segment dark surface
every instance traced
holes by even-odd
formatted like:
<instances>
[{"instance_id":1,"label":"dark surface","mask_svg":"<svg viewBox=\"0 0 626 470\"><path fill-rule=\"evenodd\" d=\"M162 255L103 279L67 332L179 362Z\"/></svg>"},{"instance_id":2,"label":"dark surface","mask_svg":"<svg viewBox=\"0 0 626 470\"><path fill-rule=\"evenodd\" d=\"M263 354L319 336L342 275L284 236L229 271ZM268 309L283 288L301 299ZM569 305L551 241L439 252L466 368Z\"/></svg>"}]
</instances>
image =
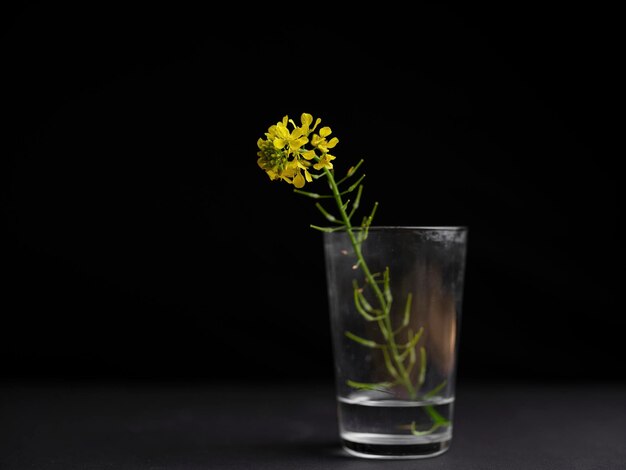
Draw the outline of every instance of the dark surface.
<instances>
[{"instance_id":1,"label":"dark surface","mask_svg":"<svg viewBox=\"0 0 626 470\"><path fill-rule=\"evenodd\" d=\"M458 387L454 436L450 450L444 455L429 459L402 461L379 461L359 459L345 455L338 445L333 387L326 383L290 385L178 384L66 384L5 384L0 390L0 470L88 470L110 469L127 470L274 469L346 469L563 470L623 470L626 465L626 384L534 384L460 383Z\"/></svg>"}]
</instances>

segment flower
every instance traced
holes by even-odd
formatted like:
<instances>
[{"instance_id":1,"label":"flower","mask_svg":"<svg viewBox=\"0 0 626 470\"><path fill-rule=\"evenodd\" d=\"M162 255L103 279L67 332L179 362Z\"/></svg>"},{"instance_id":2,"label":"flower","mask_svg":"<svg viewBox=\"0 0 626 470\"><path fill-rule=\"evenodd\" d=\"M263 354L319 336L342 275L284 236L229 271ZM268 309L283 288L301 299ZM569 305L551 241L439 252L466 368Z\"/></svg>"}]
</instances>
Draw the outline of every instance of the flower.
<instances>
[{"instance_id":1,"label":"flower","mask_svg":"<svg viewBox=\"0 0 626 470\"><path fill-rule=\"evenodd\" d=\"M334 215L318 201L316 206L331 226L310 225L315 229L325 232L344 231L348 234L356 261L352 269L361 271L363 279L353 283L354 308L367 322L376 322L381 333L378 341L361 337L349 331L344 332L346 337L364 347L381 351L390 380L371 384L347 379L346 384L353 389L364 390L388 391L396 387L404 389L411 400L426 399L433 396L446 385L445 381L424 394L420 390L424 384L427 360L425 346L417 346L422 337L423 327L416 332L408 328L411 311L412 292L406 296L403 323L399 326L394 326L391 321L391 310L393 299L391 295L391 275L388 267L382 272L372 272L363 254L362 245L367 236L379 203L374 203L371 213L363 218L360 224L356 226L351 222L360 206L364 175L356 178L362 160L350 168L344 177L336 180L333 162L336 157L329 153L339 142L339 138L332 136L332 129L326 125L315 132L321 122L320 117L314 120L312 114L302 113L300 127L286 115L278 122L269 127L264 138L258 139L257 165L266 172L270 179L284 181L295 186L295 192L316 199L335 199ZM432 428L418 431L414 422L405 426L413 436L422 436L434 433L439 428L449 426L451 422L435 410L434 406L423 405L432 422ZM306 184L325 177L330 194L323 195L300 190ZM411 371L420 368L417 381L412 380Z\"/></svg>"},{"instance_id":2,"label":"flower","mask_svg":"<svg viewBox=\"0 0 626 470\"><path fill-rule=\"evenodd\" d=\"M270 126L265 134L265 138L259 138L257 142L258 149L257 156L257 163L267 174L271 180L281 180L293 185L298 189L313 181L314 176L320 176L324 169L329 170L333 168L332 160L336 158L329 154L329 150L335 147L339 141L337 137L326 139L332 132L331 128L327 126L321 128L318 135L314 132L322 120L317 118L313 127L313 115L303 112L300 119L302 125L298 126L286 114L282 120ZM312 169L318 172L312 174ZM289 125L293 127L289 131ZM310 144L310 148L306 144Z\"/></svg>"}]
</instances>

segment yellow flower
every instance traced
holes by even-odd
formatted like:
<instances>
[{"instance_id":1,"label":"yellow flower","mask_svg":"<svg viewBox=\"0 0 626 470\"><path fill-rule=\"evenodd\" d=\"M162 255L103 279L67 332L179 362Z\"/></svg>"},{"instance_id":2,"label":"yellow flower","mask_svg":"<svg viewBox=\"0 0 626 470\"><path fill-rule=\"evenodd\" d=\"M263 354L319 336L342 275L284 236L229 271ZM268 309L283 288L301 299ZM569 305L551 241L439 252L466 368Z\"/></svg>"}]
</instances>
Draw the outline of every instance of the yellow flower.
<instances>
[{"instance_id":1,"label":"yellow flower","mask_svg":"<svg viewBox=\"0 0 626 470\"><path fill-rule=\"evenodd\" d=\"M301 118L302 128L308 136L310 132L314 131L321 121L322 120L318 117L313 128L309 129L310 124L313 122L313 118L311 114L306 113L302 113Z\"/></svg>"},{"instance_id":2,"label":"yellow flower","mask_svg":"<svg viewBox=\"0 0 626 470\"><path fill-rule=\"evenodd\" d=\"M333 169L333 164L330 162L336 158L336 157L331 155L327 153L324 153L320 158L319 162L314 164L313 168L317 170L321 170L322 168L326 168L330 170Z\"/></svg>"},{"instance_id":3,"label":"yellow flower","mask_svg":"<svg viewBox=\"0 0 626 470\"><path fill-rule=\"evenodd\" d=\"M302 128L296 127L293 131L289 132L287 125L282 122L276 124L274 131L275 135L272 142L277 149L282 149L287 147L287 153L297 153L298 149L309 141L307 136L303 135L304 131Z\"/></svg>"},{"instance_id":4,"label":"yellow flower","mask_svg":"<svg viewBox=\"0 0 626 470\"><path fill-rule=\"evenodd\" d=\"M308 182L313 182L313 177L310 172L311 167L318 171L334 168L331 162L335 157L328 154L328 149L333 147L339 142L336 137L327 142L326 137L331 134L330 127L320 128L319 135L313 133L322 120L319 117L314 121L312 114L302 113L300 119L302 125L298 126L287 114L279 122L270 126L265 134L265 139L261 138L257 140L258 152L258 165L267 173L271 180L282 180L292 184L297 188L301 188ZM306 148L309 142L313 148ZM311 142L309 137L313 132ZM292 126L291 131L288 126Z\"/></svg>"},{"instance_id":5,"label":"yellow flower","mask_svg":"<svg viewBox=\"0 0 626 470\"><path fill-rule=\"evenodd\" d=\"M312 146L318 149L323 153L327 153L329 149L334 148L337 144L339 142L338 138L334 137L329 141L326 140L326 137L330 135L332 132L331 128L326 126L320 129L320 135L314 134L311 140Z\"/></svg>"}]
</instances>

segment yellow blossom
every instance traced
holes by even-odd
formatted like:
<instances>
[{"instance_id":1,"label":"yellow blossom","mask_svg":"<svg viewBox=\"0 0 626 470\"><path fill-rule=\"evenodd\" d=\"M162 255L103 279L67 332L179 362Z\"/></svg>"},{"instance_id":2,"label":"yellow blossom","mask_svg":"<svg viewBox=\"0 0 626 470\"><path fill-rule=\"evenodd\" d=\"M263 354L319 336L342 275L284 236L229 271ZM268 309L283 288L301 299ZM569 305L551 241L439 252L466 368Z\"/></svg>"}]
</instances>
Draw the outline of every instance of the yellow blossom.
<instances>
[{"instance_id":1,"label":"yellow blossom","mask_svg":"<svg viewBox=\"0 0 626 470\"><path fill-rule=\"evenodd\" d=\"M311 145L319 150L324 153L329 152L327 150L335 147L339 141L337 137L333 137L330 141L325 140L332 132L331 128L326 126L320 129L320 135L314 134L311 140Z\"/></svg>"},{"instance_id":2,"label":"yellow blossom","mask_svg":"<svg viewBox=\"0 0 626 470\"><path fill-rule=\"evenodd\" d=\"M313 168L317 170L321 170L322 168L326 168L330 170L333 169L333 165L331 161L335 159L336 157L331 155L327 153L325 153L320 158L319 162L314 164Z\"/></svg>"},{"instance_id":3,"label":"yellow blossom","mask_svg":"<svg viewBox=\"0 0 626 470\"><path fill-rule=\"evenodd\" d=\"M278 122L270 126L265 134L265 138L258 139L257 144L258 148L257 159L258 166L266 172L271 180L281 180L293 185L297 188L302 188L305 184L313 181L314 177L310 171L316 170L322 174L326 170L332 170L333 165L330 161L336 158L328 153L328 149L333 148L338 142L336 136L329 141L325 140L331 133L330 127L324 127L319 130L319 134L314 133L321 121L320 117L314 120L312 114L302 113L300 117L301 124L299 126L286 115Z\"/></svg>"}]
</instances>

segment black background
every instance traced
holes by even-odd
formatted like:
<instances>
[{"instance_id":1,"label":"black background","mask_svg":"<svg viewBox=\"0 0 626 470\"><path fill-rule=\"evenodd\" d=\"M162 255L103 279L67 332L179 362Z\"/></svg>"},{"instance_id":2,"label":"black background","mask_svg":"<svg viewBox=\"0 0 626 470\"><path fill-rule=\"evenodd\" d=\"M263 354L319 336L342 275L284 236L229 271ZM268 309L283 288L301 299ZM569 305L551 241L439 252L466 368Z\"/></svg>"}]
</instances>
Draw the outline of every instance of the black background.
<instances>
[{"instance_id":1,"label":"black background","mask_svg":"<svg viewBox=\"0 0 626 470\"><path fill-rule=\"evenodd\" d=\"M378 201L377 225L467 225L470 231L458 374L461 378L541 380L624 380L626 372L619 358L626 320L618 304L617 183L616 155L602 149L612 128L607 114L611 106L608 12L547 4L469 7L421 3L407 9L389 3L340 12L331 4L202 7L123 3L52 4L14 6L2 19L3 118L2 217L6 238L2 245L1 375L6 378L255 380L326 379L333 376L321 235L307 226L322 221L309 199L293 194L288 184L272 183L256 164L257 139L285 114L297 118L304 111L320 117L341 140L335 151L337 172L365 158L365 204Z\"/></svg>"}]
</instances>

